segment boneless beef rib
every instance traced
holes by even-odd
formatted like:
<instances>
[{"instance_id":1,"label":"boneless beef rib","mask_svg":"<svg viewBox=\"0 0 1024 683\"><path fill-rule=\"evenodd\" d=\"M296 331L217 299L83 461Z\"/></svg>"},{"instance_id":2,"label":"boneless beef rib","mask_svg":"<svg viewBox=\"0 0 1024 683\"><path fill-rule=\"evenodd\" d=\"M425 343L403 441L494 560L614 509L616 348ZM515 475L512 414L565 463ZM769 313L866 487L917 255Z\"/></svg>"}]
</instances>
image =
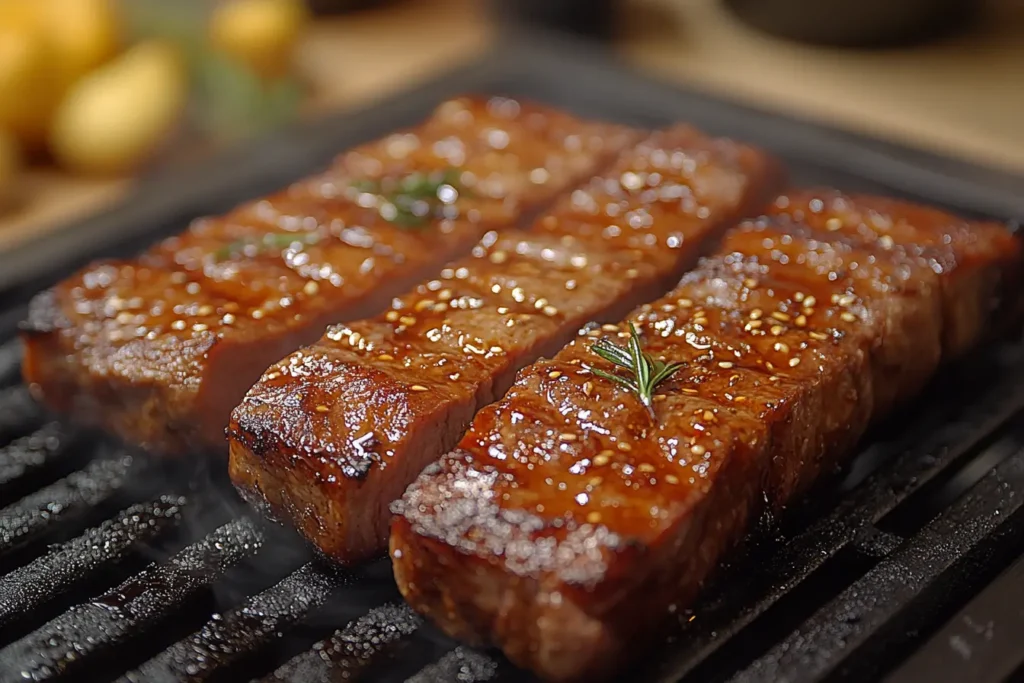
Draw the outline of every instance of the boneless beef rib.
<instances>
[{"instance_id":1,"label":"boneless beef rib","mask_svg":"<svg viewBox=\"0 0 1024 683\"><path fill-rule=\"evenodd\" d=\"M341 562L358 561L385 551L390 514L387 508L424 467L455 445L478 408L499 398L512 382L516 370L539 356L554 354L589 320L618 320L638 303L652 299L675 285L683 271L695 263L700 249L748 211L754 211L778 189L779 173L764 154L729 141L709 138L686 126L655 133L621 156L613 168L568 195L528 230L490 231L468 257L450 264L439 275L400 297L379 317L332 327L320 341L272 366L233 413L230 428L230 476L244 497L273 516L290 521L321 551Z\"/></svg>"},{"instance_id":2,"label":"boneless beef rib","mask_svg":"<svg viewBox=\"0 0 1024 683\"><path fill-rule=\"evenodd\" d=\"M104 427L130 441L157 451L176 452L189 448L225 450L224 432L230 412L267 366L294 349L319 337L327 324L371 315L384 308L394 295L434 273L450 259L467 252L489 228L516 224L572 185L589 177L636 137L630 129L581 121L567 114L503 98L463 98L444 103L421 125L342 154L327 171L220 217L198 220L186 231L159 244L135 260L95 263L37 298L23 327L26 352L24 373L33 390L50 407Z\"/></svg>"},{"instance_id":3,"label":"boneless beef rib","mask_svg":"<svg viewBox=\"0 0 1024 683\"><path fill-rule=\"evenodd\" d=\"M749 528L765 507L779 509L849 454L868 424L917 392L939 363L976 343L1000 296L1019 283L1020 247L1008 231L997 225L967 223L940 212L892 201L827 193L799 193L779 198L769 216L740 226L672 292L629 316L650 357L683 365L658 387L649 411L631 391L597 373L629 374L594 353L594 342L626 344L633 333L628 325L592 326L554 358L524 368L505 398L480 412L456 450L425 470L395 507L390 550L399 586L408 601L456 638L499 645L512 660L552 680L606 679L646 644L669 617L669 607L685 608L723 555Z\"/></svg>"}]
</instances>

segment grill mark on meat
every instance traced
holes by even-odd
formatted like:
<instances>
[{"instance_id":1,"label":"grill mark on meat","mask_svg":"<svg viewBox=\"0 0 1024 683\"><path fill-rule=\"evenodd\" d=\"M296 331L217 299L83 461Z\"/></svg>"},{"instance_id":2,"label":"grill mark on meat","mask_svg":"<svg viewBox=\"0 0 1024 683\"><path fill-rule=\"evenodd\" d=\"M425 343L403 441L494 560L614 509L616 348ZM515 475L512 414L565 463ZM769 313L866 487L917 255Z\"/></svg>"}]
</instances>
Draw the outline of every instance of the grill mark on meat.
<instances>
[{"instance_id":1,"label":"grill mark on meat","mask_svg":"<svg viewBox=\"0 0 1024 683\"><path fill-rule=\"evenodd\" d=\"M588 367L615 370L588 349L597 338L624 343L627 325L590 328L553 358L524 368L505 398L481 411L456 449L423 473L396 504L390 544L398 585L409 603L451 635L471 643L499 645L512 660L552 680L606 679L651 641L670 616L668 607L685 608L721 559L765 510L778 510L849 455L868 425L916 393L942 360L961 354L980 339L992 315L971 315L971 305L990 311L990 300L1019 283L1021 246L1001 225L965 223L945 214L893 201L827 192L799 192L780 198L767 217L741 225L670 294L632 313L648 352L684 366L660 387L652 416L629 392L592 374ZM811 219L791 207L815 210Z\"/></svg>"},{"instance_id":2,"label":"grill mark on meat","mask_svg":"<svg viewBox=\"0 0 1024 683\"><path fill-rule=\"evenodd\" d=\"M568 188L609 163L620 149L636 141L635 132L621 126L583 121L554 110L502 98L463 98L442 104L424 124L344 153L324 172L214 218L197 219L186 231L161 241L135 260L97 262L36 298L22 329L26 350L24 372L36 395L52 408L106 428L128 441L166 454L196 448L222 450L229 413L267 365L318 337L328 323L361 318L384 309L392 297L432 274L451 259L466 253L489 228L520 224ZM409 228L393 224L382 218L374 196L359 189L360 181L398 182L412 173L438 173L453 168L460 174L460 191L453 204L443 207L443 216Z\"/></svg>"},{"instance_id":3,"label":"grill mark on meat","mask_svg":"<svg viewBox=\"0 0 1024 683\"><path fill-rule=\"evenodd\" d=\"M467 258L448 265L438 277L395 299L390 310L373 319L333 326L317 344L298 351L268 370L233 414L229 429L231 478L247 499L264 498L276 518L289 519L318 549L339 562L355 562L385 551L390 514L388 506L427 464L454 446L479 407L498 399L511 384L516 370L539 356L554 354L587 320L616 320L638 303L653 298L673 286L702 250L726 227L767 200L781 178L764 154L728 141L710 139L682 125L653 135L622 156L614 168L569 194L529 230L489 232ZM358 443L370 434L376 443L375 457L367 457Z\"/></svg>"}]
</instances>

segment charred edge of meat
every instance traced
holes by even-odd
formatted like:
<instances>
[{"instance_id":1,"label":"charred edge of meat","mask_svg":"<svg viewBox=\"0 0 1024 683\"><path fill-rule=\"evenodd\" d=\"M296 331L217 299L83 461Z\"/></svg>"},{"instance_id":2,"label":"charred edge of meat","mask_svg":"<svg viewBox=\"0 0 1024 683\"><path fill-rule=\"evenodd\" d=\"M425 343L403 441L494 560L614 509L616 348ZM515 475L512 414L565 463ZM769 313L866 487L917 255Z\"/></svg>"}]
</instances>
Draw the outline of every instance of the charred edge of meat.
<instances>
[{"instance_id":1,"label":"charred edge of meat","mask_svg":"<svg viewBox=\"0 0 1024 683\"><path fill-rule=\"evenodd\" d=\"M30 302L28 314L25 320L19 323L19 330L25 334L34 335L42 335L51 334L71 326L71 323L62 311L56 296L56 292L51 288L36 295Z\"/></svg>"}]
</instances>

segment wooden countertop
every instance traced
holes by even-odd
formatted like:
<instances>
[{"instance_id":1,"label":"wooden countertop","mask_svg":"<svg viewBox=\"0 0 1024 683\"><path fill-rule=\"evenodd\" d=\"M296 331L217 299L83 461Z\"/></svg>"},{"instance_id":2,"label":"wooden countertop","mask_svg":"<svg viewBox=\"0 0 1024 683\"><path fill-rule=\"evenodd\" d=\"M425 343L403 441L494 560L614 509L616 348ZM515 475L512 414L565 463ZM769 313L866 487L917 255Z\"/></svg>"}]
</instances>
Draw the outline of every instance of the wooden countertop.
<instances>
[{"instance_id":1,"label":"wooden countertop","mask_svg":"<svg viewBox=\"0 0 1024 683\"><path fill-rule=\"evenodd\" d=\"M1012 0L994 0L985 19L971 31L949 41L913 49L866 52L824 49L788 43L759 34L738 22L715 0L633 0L624 18L618 49L631 61L662 76L754 105L827 121L843 127L1024 173L1024 4ZM311 109L358 107L484 51L493 36L479 0L409 0L391 7L315 24L298 55L301 69L317 89ZM44 234L123 195L130 187L130 180L73 178L53 169L30 170L22 195L26 197L21 208L0 218L0 250Z\"/></svg>"}]
</instances>

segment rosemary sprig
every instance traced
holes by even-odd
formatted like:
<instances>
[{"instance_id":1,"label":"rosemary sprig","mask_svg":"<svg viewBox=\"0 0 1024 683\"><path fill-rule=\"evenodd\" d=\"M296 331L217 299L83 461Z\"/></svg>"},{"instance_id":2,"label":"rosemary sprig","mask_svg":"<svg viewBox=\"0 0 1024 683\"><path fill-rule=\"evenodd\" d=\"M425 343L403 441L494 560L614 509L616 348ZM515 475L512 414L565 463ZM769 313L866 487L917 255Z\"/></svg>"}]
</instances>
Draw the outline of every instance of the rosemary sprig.
<instances>
[{"instance_id":1,"label":"rosemary sprig","mask_svg":"<svg viewBox=\"0 0 1024 683\"><path fill-rule=\"evenodd\" d=\"M383 183L374 181L360 181L352 184L353 188L360 192L377 195L383 200L379 206L380 215L386 220L404 227L413 227L422 225L430 218L435 215L441 207L452 202L441 197L441 191L446 186L451 187L457 194L467 194L460 186L460 172L456 169L447 169L442 172L425 173L419 172L412 173L399 180L394 188L386 187Z\"/></svg>"},{"instance_id":2,"label":"rosemary sprig","mask_svg":"<svg viewBox=\"0 0 1024 683\"><path fill-rule=\"evenodd\" d=\"M632 321L629 325L631 336L625 348L606 339L600 339L592 344L591 351L611 363L628 371L628 377L603 371L597 368L590 368L595 375L617 383L634 393L653 416L653 396L658 385L669 378L683 367L683 363L676 362L666 363L656 359L642 349L638 331Z\"/></svg>"},{"instance_id":3,"label":"rosemary sprig","mask_svg":"<svg viewBox=\"0 0 1024 683\"><path fill-rule=\"evenodd\" d=\"M296 243L307 245L316 244L320 238L319 233L267 233L257 238L248 238L235 241L214 252L214 259L219 262L240 255L249 247L256 247L258 252L278 250L284 250Z\"/></svg>"}]
</instances>

